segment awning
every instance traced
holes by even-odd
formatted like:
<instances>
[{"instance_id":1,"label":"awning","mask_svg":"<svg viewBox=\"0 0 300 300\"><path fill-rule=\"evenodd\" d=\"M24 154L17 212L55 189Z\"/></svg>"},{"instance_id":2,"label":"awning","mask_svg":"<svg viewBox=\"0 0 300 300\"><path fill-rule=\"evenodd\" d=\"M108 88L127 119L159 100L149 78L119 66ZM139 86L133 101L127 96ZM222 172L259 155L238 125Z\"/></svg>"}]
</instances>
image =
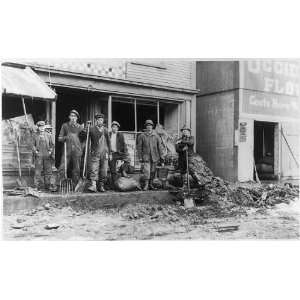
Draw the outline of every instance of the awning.
<instances>
[{"instance_id":1,"label":"awning","mask_svg":"<svg viewBox=\"0 0 300 300\"><path fill-rule=\"evenodd\" d=\"M25 66L19 65L1 65L2 85L2 93L7 95L11 95L15 96L35 98L51 100L55 100L56 94L31 68Z\"/></svg>"}]
</instances>

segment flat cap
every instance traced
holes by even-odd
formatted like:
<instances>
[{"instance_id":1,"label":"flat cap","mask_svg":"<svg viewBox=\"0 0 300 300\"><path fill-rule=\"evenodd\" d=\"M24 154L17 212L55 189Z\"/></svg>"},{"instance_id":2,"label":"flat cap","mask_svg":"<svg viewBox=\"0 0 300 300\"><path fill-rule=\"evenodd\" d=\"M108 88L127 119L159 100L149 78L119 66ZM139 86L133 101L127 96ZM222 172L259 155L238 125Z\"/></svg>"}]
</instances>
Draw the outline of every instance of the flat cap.
<instances>
[{"instance_id":1,"label":"flat cap","mask_svg":"<svg viewBox=\"0 0 300 300\"><path fill-rule=\"evenodd\" d=\"M111 124L111 126L115 125L119 127L120 129L120 125L117 121L113 121Z\"/></svg>"},{"instance_id":2,"label":"flat cap","mask_svg":"<svg viewBox=\"0 0 300 300\"><path fill-rule=\"evenodd\" d=\"M104 119L105 118L104 114L100 113L96 113L95 115L95 119L101 118Z\"/></svg>"},{"instance_id":3,"label":"flat cap","mask_svg":"<svg viewBox=\"0 0 300 300\"><path fill-rule=\"evenodd\" d=\"M152 120L146 120L145 122L145 126L150 125L154 126L154 124Z\"/></svg>"},{"instance_id":4,"label":"flat cap","mask_svg":"<svg viewBox=\"0 0 300 300\"><path fill-rule=\"evenodd\" d=\"M181 129L181 131L185 130L189 130L191 133L191 130L188 126L184 125Z\"/></svg>"},{"instance_id":5,"label":"flat cap","mask_svg":"<svg viewBox=\"0 0 300 300\"><path fill-rule=\"evenodd\" d=\"M38 127L45 126L45 122L43 121L38 121L36 124Z\"/></svg>"},{"instance_id":6,"label":"flat cap","mask_svg":"<svg viewBox=\"0 0 300 300\"><path fill-rule=\"evenodd\" d=\"M70 111L70 115L72 113L76 115L78 119L79 117L80 119L80 116L78 112L79 111L77 111L74 109Z\"/></svg>"}]
</instances>

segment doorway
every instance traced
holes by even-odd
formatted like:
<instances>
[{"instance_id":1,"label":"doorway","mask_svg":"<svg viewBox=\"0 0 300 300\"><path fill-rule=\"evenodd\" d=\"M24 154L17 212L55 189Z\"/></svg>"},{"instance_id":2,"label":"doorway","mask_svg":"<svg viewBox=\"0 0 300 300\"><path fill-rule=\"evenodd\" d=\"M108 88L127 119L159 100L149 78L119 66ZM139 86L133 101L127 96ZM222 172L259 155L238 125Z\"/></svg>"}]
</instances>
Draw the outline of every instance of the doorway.
<instances>
[{"instance_id":1,"label":"doorway","mask_svg":"<svg viewBox=\"0 0 300 300\"><path fill-rule=\"evenodd\" d=\"M259 179L264 180L275 180L278 178L275 174L275 131L276 123L268 122L254 121L254 157L256 168L258 175ZM255 179L255 173L254 176Z\"/></svg>"}]
</instances>

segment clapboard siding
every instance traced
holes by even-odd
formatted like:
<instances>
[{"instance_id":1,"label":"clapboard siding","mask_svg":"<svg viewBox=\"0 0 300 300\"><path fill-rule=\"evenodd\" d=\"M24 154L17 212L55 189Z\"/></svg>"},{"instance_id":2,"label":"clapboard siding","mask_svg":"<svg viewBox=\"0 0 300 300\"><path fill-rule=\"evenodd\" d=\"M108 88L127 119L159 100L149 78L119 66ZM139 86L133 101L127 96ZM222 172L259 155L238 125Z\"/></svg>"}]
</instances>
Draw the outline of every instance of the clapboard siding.
<instances>
[{"instance_id":1,"label":"clapboard siding","mask_svg":"<svg viewBox=\"0 0 300 300\"><path fill-rule=\"evenodd\" d=\"M143 62L139 61L137 65L135 62L127 62L127 66L126 79L131 80L153 84L163 85L175 87L180 88L193 88L194 85L193 80L193 62L183 61L145 61L146 65L142 65ZM162 67L152 67L151 64L156 65Z\"/></svg>"}]
</instances>

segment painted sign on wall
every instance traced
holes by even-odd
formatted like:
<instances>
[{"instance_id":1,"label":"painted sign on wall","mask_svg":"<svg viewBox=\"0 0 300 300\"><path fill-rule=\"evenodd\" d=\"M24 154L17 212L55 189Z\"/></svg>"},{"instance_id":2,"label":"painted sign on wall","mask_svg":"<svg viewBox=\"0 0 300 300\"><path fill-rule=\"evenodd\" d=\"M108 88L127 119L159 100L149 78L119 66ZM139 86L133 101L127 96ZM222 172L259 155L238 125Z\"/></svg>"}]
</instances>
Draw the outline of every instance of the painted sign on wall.
<instances>
[{"instance_id":1,"label":"painted sign on wall","mask_svg":"<svg viewBox=\"0 0 300 300\"><path fill-rule=\"evenodd\" d=\"M300 97L300 61L293 61L289 60L285 61L259 60L252 60L250 61L240 62L244 64L244 77L243 88L248 89L270 93L280 94L292 96L296 97Z\"/></svg>"},{"instance_id":2,"label":"painted sign on wall","mask_svg":"<svg viewBox=\"0 0 300 300\"><path fill-rule=\"evenodd\" d=\"M300 105L299 98L283 95L279 95L268 93L245 90L243 91L242 106L242 112L249 114L254 114L274 116L290 118L299 119L300 113Z\"/></svg>"},{"instance_id":3,"label":"painted sign on wall","mask_svg":"<svg viewBox=\"0 0 300 300\"><path fill-rule=\"evenodd\" d=\"M243 77L244 79L241 87L243 88L242 106L242 112L248 114L265 115L297 119L299 118L300 110L300 61L296 61L288 60L284 61L264 60L253 60L241 62L244 70Z\"/></svg>"}]
</instances>

